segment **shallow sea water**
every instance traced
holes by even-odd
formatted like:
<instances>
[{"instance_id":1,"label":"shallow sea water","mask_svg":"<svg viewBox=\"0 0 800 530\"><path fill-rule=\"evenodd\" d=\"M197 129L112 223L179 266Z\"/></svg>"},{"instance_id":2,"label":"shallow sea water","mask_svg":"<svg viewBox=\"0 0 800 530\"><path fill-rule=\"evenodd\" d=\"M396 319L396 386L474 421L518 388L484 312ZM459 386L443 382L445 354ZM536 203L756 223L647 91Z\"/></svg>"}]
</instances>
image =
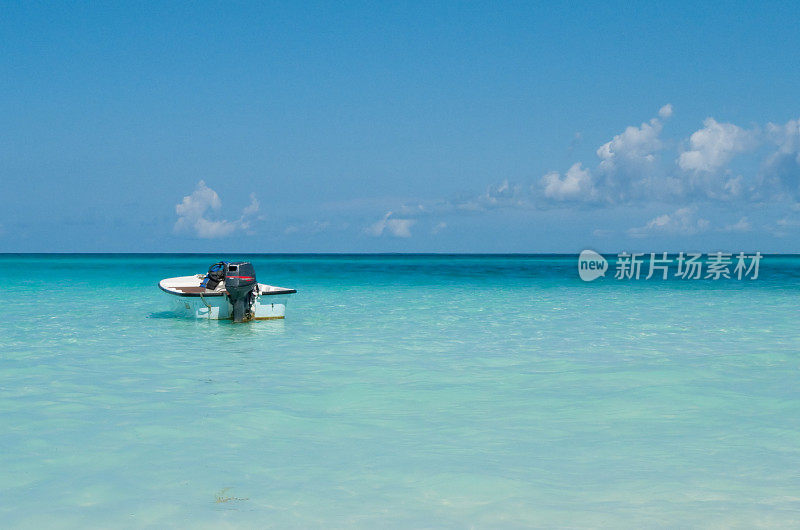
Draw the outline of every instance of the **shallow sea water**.
<instances>
[{"instance_id":1,"label":"shallow sea water","mask_svg":"<svg viewBox=\"0 0 800 530\"><path fill-rule=\"evenodd\" d=\"M0 255L5 285L0 297L5 313L0 329L0 526L25 528L92 527L482 527L799 526L800 518L800 258L766 256L758 281L618 281L609 277L587 284L578 279L575 256L432 256ZM284 320L241 324L179 318L168 311L168 301L155 284L162 278L200 272L222 257L252 259L260 282L297 288Z\"/></svg>"}]
</instances>

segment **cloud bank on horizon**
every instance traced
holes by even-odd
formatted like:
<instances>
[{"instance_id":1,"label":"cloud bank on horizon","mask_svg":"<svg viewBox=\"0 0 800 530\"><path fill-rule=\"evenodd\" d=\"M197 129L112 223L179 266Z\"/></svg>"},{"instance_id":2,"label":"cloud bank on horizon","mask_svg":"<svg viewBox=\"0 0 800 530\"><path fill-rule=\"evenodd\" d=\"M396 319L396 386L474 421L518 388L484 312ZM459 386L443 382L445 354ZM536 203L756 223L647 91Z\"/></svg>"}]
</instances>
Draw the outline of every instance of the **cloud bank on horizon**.
<instances>
[{"instance_id":1,"label":"cloud bank on horizon","mask_svg":"<svg viewBox=\"0 0 800 530\"><path fill-rule=\"evenodd\" d=\"M700 128L680 140L663 137L664 123L675 113L672 104L666 104L658 110L657 116L636 126L629 126L596 149L596 159L592 166L578 160L563 172L551 171L527 184L512 183L507 180L487 186L486 192L464 200L421 201L411 205L407 204L387 213L379 223L402 222L406 228L399 234L383 230L367 231L374 236L391 235L411 238L410 227L420 218L462 212L484 212L497 209L548 210L564 208L591 209L638 207L656 204L673 206L674 210L658 215L642 226L631 226L625 232L629 237L642 238L655 233L690 236L711 230L727 232L747 232L755 228L745 215L733 223L717 226L697 214L702 205L713 205L736 212L745 207L759 209L779 205L790 211L800 210L800 119L792 119L783 124L767 123L763 126L744 127L707 117ZM796 223L784 217L760 228L780 237L779 229Z\"/></svg>"},{"instance_id":2,"label":"cloud bank on horizon","mask_svg":"<svg viewBox=\"0 0 800 530\"><path fill-rule=\"evenodd\" d=\"M756 227L748 215L741 215L742 209L800 212L800 119L745 127L707 117L700 128L678 139L664 135L665 125L675 112L671 104L665 104L649 120L627 127L596 149L594 161L576 161L566 169L550 171L527 183L513 183L508 180L488 185L485 192L456 199L424 198L398 205L375 219L362 219L361 224L321 219L282 227L283 235L317 234L336 228L371 237L411 239L419 228L432 237L453 226L445 218L508 210L543 212L564 209L582 211L635 208L657 205L668 209L645 222L617 229L626 237L639 240L652 235L691 236L708 232L741 233L762 230L780 238L800 222L785 214ZM222 238L237 233L253 234L260 204L253 193L249 204L235 220L220 217L222 203L218 194L201 180L193 191L176 205L175 233L206 239ZM736 219L723 223L703 217L703 209L710 206L737 214ZM593 235L601 236L611 231L599 227Z\"/></svg>"}]
</instances>

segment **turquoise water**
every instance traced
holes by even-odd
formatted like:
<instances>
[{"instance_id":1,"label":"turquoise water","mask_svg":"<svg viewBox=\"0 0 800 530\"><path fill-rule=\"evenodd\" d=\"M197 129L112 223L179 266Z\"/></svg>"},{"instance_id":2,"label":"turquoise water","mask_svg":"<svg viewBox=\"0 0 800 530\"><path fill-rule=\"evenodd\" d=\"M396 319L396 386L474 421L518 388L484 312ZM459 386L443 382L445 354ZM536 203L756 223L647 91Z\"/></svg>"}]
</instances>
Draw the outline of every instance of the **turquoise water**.
<instances>
[{"instance_id":1,"label":"turquoise water","mask_svg":"<svg viewBox=\"0 0 800 530\"><path fill-rule=\"evenodd\" d=\"M574 256L0 256L4 279L0 336L0 527L341 527L708 526L800 526L800 258L767 256L757 281L579 281ZM299 289L287 309L287 320L241 324L176 318L156 284L159 279L202 271L219 258L251 258L261 282Z\"/></svg>"}]
</instances>

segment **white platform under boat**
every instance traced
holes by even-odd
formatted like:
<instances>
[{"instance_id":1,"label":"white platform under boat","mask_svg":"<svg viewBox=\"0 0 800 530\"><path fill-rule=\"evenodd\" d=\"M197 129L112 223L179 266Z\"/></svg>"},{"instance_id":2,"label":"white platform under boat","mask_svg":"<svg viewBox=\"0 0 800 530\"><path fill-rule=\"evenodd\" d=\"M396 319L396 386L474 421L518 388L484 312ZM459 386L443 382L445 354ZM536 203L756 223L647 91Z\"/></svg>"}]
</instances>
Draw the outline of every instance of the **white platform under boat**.
<instances>
[{"instance_id":1,"label":"white platform under boat","mask_svg":"<svg viewBox=\"0 0 800 530\"><path fill-rule=\"evenodd\" d=\"M232 318L233 307L228 298L224 282L220 283L214 290L204 288L200 284L207 275L201 274L164 279L159 282L159 287L172 299L175 310L188 316L205 319L223 320ZM284 319L286 306L290 295L296 293L296 290L257 283L256 295L253 310L255 320Z\"/></svg>"}]
</instances>

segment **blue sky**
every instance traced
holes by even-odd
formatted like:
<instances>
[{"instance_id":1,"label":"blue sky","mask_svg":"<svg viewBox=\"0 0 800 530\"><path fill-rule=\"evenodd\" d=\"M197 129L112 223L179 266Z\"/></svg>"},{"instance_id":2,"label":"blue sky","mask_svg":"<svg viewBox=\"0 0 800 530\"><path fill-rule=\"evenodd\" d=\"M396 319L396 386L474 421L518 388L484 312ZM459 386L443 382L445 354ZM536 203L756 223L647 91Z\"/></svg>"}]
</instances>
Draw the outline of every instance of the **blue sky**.
<instances>
[{"instance_id":1,"label":"blue sky","mask_svg":"<svg viewBox=\"0 0 800 530\"><path fill-rule=\"evenodd\" d=\"M796 252L800 223L800 8L797 3L731 3L724 6L689 3L398 3L118 3L5 3L0 18L0 120L0 251L145 252L577 252L586 247L608 252L670 250Z\"/></svg>"}]
</instances>

